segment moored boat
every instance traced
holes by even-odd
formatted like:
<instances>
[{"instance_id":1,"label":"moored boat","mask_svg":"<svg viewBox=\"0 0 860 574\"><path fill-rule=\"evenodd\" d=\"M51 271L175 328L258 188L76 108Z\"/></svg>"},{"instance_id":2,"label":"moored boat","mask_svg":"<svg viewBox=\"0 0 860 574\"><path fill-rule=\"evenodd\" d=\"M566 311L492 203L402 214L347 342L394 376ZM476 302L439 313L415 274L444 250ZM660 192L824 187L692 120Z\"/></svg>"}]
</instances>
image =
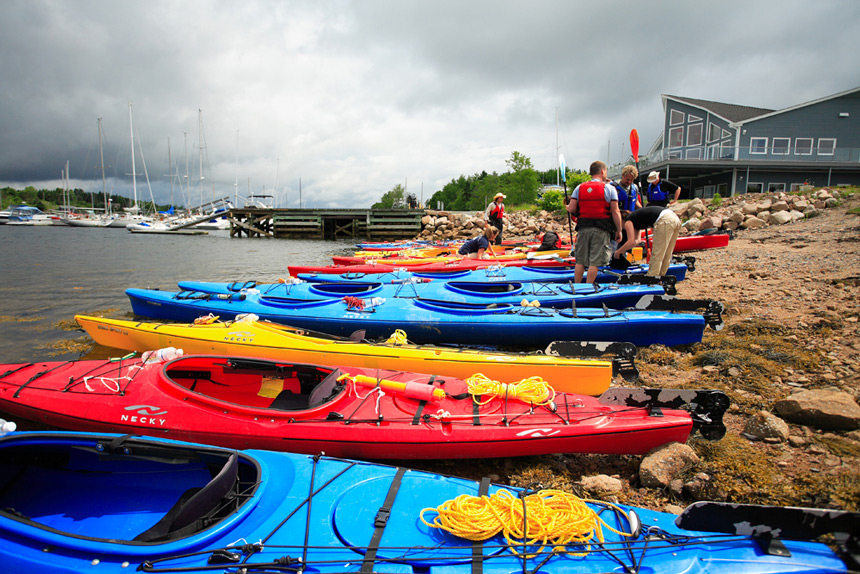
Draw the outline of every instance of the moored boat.
<instances>
[{"instance_id":1,"label":"moored boat","mask_svg":"<svg viewBox=\"0 0 860 574\"><path fill-rule=\"evenodd\" d=\"M5 479L0 499L0 561L10 573L63 572L308 572L327 574L350 572L446 573L451 574L535 572L562 574L594 574L607 572L745 574L819 574L856 571L859 514L841 511L698 502L678 516L650 510L581 499L558 491L534 491L360 461L254 450L239 451L157 438L57 431L16 433L0 438L0 469ZM507 501L510 508L530 509L520 516L498 513L497 531L478 532L469 539L457 534L456 500L482 507ZM518 526L528 533L548 534L547 544L526 541L512 532ZM540 518L563 517L560 507L577 520L555 520L565 528L541 528ZM835 532L835 550L811 539Z\"/></svg>"}]
</instances>

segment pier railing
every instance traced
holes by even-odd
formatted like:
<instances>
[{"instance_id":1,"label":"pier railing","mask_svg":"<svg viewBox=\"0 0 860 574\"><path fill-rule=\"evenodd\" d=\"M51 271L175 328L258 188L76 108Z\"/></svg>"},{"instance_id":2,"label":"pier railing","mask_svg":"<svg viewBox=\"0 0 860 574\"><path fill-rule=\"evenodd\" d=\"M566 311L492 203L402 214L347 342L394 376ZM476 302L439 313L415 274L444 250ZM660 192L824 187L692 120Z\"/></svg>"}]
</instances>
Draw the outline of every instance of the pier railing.
<instances>
[{"instance_id":1,"label":"pier railing","mask_svg":"<svg viewBox=\"0 0 860 574\"><path fill-rule=\"evenodd\" d=\"M406 209L290 209L234 208L230 210L231 230L231 237L267 237L314 239L363 238L378 240L389 240L413 238L421 231L421 219L425 214L424 210Z\"/></svg>"}]
</instances>

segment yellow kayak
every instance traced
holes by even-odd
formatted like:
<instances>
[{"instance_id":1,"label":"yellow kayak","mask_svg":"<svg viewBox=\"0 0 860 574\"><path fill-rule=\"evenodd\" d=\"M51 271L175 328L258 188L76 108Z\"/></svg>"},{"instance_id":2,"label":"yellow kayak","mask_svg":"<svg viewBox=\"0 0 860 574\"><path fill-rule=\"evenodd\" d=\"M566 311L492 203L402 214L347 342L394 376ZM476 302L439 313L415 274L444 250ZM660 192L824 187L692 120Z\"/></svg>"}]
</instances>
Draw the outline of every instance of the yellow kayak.
<instances>
[{"instance_id":1,"label":"yellow kayak","mask_svg":"<svg viewBox=\"0 0 860 574\"><path fill-rule=\"evenodd\" d=\"M612 365L610 361L568 358L538 354L527 354L450 349L442 347L358 342L263 321L245 320L227 323L218 322L200 325L138 322L77 315L75 320L98 344L109 347L140 352L168 347L180 348L187 354L234 355L304 363L385 369L426 373L465 379L479 373L491 379L507 383L537 376L550 383L554 390L598 396L609 387L612 377Z\"/></svg>"}]
</instances>

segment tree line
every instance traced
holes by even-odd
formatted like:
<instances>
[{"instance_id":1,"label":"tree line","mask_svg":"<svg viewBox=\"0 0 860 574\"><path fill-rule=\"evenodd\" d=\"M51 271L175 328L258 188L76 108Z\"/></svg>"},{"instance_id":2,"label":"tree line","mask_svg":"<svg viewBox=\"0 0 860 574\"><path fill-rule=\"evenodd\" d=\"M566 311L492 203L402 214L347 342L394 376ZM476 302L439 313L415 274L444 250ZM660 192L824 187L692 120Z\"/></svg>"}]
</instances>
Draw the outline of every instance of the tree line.
<instances>
[{"instance_id":1,"label":"tree line","mask_svg":"<svg viewBox=\"0 0 860 574\"><path fill-rule=\"evenodd\" d=\"M93 209L104 210L105 206L103 193L91 193L78 188L67 190L62 188L50 189L37 189L31 185L20 190L9 187L0 188L0 208L5 209L12 205L25 204L35 207L43 211L48 211L66 206L81 209ZM109 199L112 211L118 211L125 207L131 207L133 203L131 199L118 195L110 194ZM152 210L151 202L138 200L138 205L143 210ZM166 209L170 206L154 206L158 210Z\"/></svg>"},{"instance_id":2,"label":"tree line","mask_svg":"<svg viewBox=\"0 0 860 574\"><path fill-rule=\"evenodd\" d=\"M485 171L468 176L462 175L452 180L428 199L423 207L433 210L442 205L446 211L483 211L499 191L506 196L505 205L513 207L529 207L537 205L545 209L554 210L563 205L560 193L549 192L541 198L539 193L543 185L556 184L557 174L555 167L545 171L536 170L528 157L515 150L505 162L510 171L501 174L494 172L490 174ZM417 198L399 184L383 195L379 202L373 204L372 209L410 208L419 207ZM572 190L576 185L590 179L587 172L566 169L567 186Z\"/></svg>"}]
</instances>

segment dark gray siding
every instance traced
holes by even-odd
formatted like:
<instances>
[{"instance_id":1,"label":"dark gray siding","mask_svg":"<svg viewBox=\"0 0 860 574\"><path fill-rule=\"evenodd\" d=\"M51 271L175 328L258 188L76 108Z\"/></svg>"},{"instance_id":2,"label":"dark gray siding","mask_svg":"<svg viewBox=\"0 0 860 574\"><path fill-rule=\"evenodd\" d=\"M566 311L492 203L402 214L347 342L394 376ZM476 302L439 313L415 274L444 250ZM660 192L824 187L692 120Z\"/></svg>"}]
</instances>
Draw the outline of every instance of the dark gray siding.
<instances>
[{"instance_id":1,"label":"dark gray siding","mask_svg":"<svg viewBox=\"0 0 860 574\"><path fill-rule=\"evenodd\" d=\"M732 149L735 144L736 130L724 119L711 113L705 109L667 98L666 113L664 119L664 149L668 150L669 157L673 159L695 160L700 159L713 159L732 153ZM671 125L672 114L673 110L684 114L683 124ZM701 130L701 135L699 145L690 145L691 130ZM681 135L681 146L672 145L673 139L679 131ZM690 116L697 118L691 121ZM720 148L723 150L721 155Z\"/></svg>"},{"instance_id":2,"label":"dark gray siding","mask_svg":"<svg viewBox=\"0 0 860 574\"><path fill-rule=\"evenodd\" d=\"M768 137L768 158L771 154L773 138L790 138L790 159L814 161L856 161L860 156L860 92L855 92L850 94L756 120L752 120L742 125L739 159L746 159L752 137ZM818 157L817 151L818 141L822 138L836 138L836 153L832 156ZM796 138L814 138L812 156L797 156L794 152ZM848 113L849 117L840 117L839 113Z\"/></svg>"}]
</instances>

